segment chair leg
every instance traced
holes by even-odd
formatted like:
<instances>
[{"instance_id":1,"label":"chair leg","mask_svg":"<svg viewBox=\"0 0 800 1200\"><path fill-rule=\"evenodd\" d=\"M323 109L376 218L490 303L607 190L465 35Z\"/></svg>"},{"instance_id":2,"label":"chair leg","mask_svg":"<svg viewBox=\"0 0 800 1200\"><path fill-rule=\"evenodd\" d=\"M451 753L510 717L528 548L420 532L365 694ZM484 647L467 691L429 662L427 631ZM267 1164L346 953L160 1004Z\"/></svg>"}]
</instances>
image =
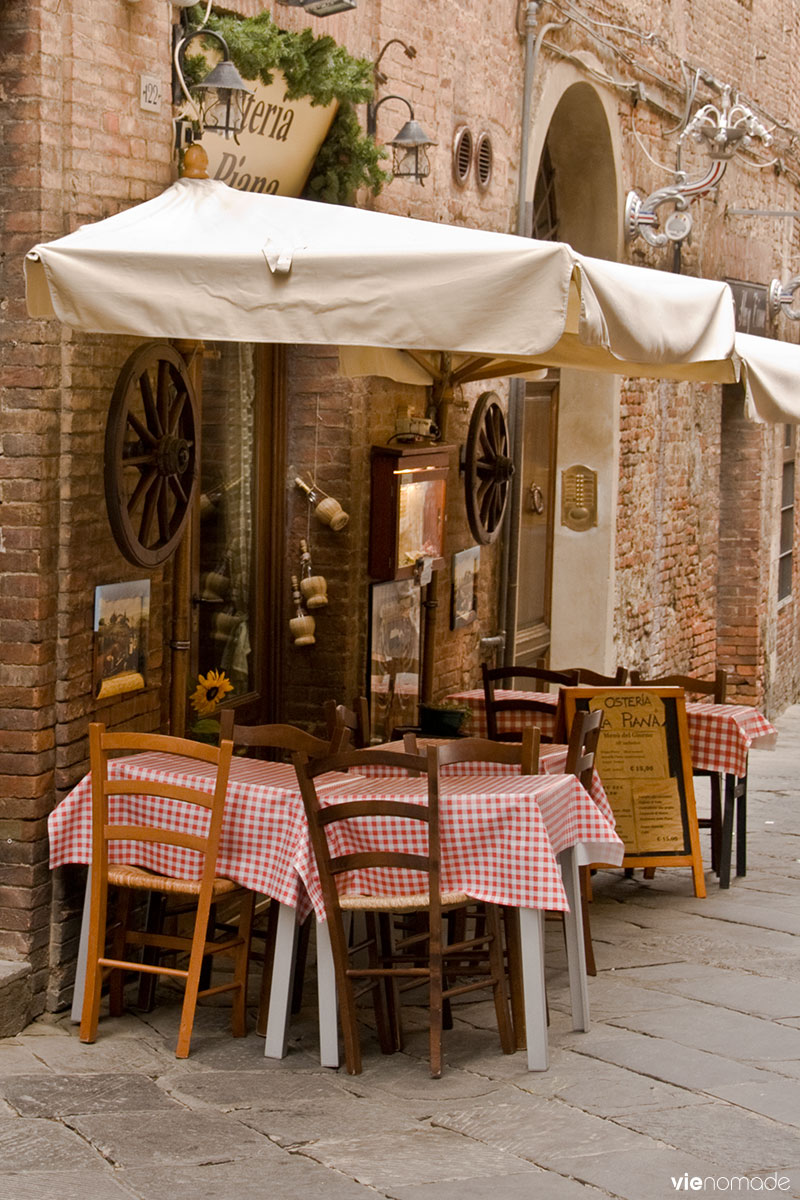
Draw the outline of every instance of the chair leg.
<instances>
[{"instance_id":1,"label":"chair leg","mask_svg":"<svg viewBox=\"0 0 800 1200\"><path fill-rule=\"evenodd\" d=\"M188 969L176 1051L176 1058L184 1058L188 1057L200 983L200 977L203 964L206 937L210 915L210 906L206 905L198 908L195 918L195 923Z\"/></svg>"},{"instance_id":2,"label":"chair leg","mask_svg":"<svg viewBox=\"0 0 800 1200\"><path fill-rule=\"evenodd\" d=\"M298 941L294 976L292 988L291 1007L291 1013L295 1014L299 1012L302 1006L302 997L306 965L307 961L311 927L311 921L308 917L300 927Z\"/></svg>"},{"instance_id":3,"label":"chair leg","mask_svg":"<svg viewBox=\"0 0 800 1200\"><path fill-rule=\"evenodd\" d=\"M92 891L86 973L83 1006L80 1028L80 1041L86 1043L92 1043L96 1040L102 985L102 970L98 961L104 950L106 931L107 909L107 884L100 870L94 869L91 873L91 885Z\"/></svg>"},{"instance_id":4,"label":"chair leg","mask_svg":"<svg viewBox=\"0 0 800 1200\"><path fill-rule=\"evenodd\" d=\"M234 961L234 981L237 986L233 994L232 1021L232 1033L234 1037L247 1036L247 996L252 926L255 904L255 892L244 892L241 900L237 935L241 942L236 950Z\"/></svg>"},{"instance_id":5,"label":"chair leg","mask_svg":"<svg viewBox=\"0 0 800 1200\"><path fill-rule=\"evenodd\" d=\"M510 999L516 1049L521 1050L526 1048L525 1012L522 976L522 965L519 920L519 909L505 906L503 912L505 931Z\"/></svg>"},{"instance_id":6,"label":"chair leg","mask_svg":"<svg viewBox=\"0 0 800 1200\"><path fill-rule=\"evenodd\" d=\"M485 908L486 931L490 938L489 954L495 1010L499 1036L503 1053L510 1054L516 1049L515 1040L515 1032L510 1018L502 942L502 927L500 917L500 911L495 905L487 904Z\"/></svg>"},{"instance_id":7,"label":"chair leg","mask_svg":"<svg viewBox=\"0 0 800 1200\"><path fill-rule=\"evenodd\" d=\"M734 818L736 799L736 778L732 775L725 775L725 793L720 850L720 860L719 885L722 890L730 887L730 879Z\"/></svg>"},{"instance_id":8,"label":"chair leg","mask_svg":"<svg viewBox=\"0 0 800 1200\"><path fill-rule=\"evenodd\" d=\"M711 863L713 871L719 876L720 872L720 860L722 836L722 795L721 776L717 773L710 775L710 801Z\"/></svg>"},{"instance_id":9,"label":"chair leg","mask_svg":"<svg viewBox=\"0 0 800 1200\"><path fill-rule=\"evenodd\" d=\"M356 1075L361 1073L362 1065L356 1006L351 978L348 972L349 953L347 936L341 914L334 916L327 921L339 1004L339 1010L345 1053L345 1066L348 1074Z\"/></svg>"},{"instance_id":10,"label":"chair leg","mask_svg":"<svg viewBox=\"0 0 800 1200\"><path fill-rule=\"evenodd\" d=\"M747 773L736 781L736 876L742 876L746 875L747 862L746 843L747 803Z\"/></svg>"},{"instance_id":11,"label":"chair leg","mask_svg":"<svg viewBox=\"0 0 800 1200\"><path fill-rule=\"evenodd\" d=\"M278 904L272 901L267 911L267 923L264 952L261 975L256 1031L259 1036L266 1036L276 939L279 910Z\"/></svg>"},{"instance_id":12,"label":"chair leg","mask_svg":"<svg viewBox=\"0 0 800 1200\"><path fill-rule=\"evenodd\" d=\"M591 893L590 867L586 866L579 867L581 902L581 909L586 970L587 975L596 976L597 972L594 955L591 933L589 910L589 900Z\"/></svg>"},{"instance_id":13,"label":"chair leg","mask_svg":"<svg viewBox=\"0 0 800 1200\"><path fill-rule=\"evenodd\" d=\"M152 890L147 899L144 927L146 933L162 933L167 897ZM139 977L137 1008L148 1013L154 1008L157 976L148 972L143 972ZM154 965L158 963L160 955L158 947L143 946L141 961L146 964Z\"/></svg>"},{"instance_id":14,"label":"chair leg","mask_svg":"<svg viewBox=\"0 0 800 1200\"><path fill-rule=\"evenodd\" d=\"M117 888L117 898L116 925L113 934L111 948L111 957L118 960L125 960L125 953L132 901L131 888ZM109 974L109 1016L119 1017L124 1010L124 994L125 972L115 968Z\"/></svg>"},{"instance_id":15,"label":"chair leg","mask_svg":"<svg viewBox=\"0 0 800 1200\"><path fill-rule=\"evenodd\" d=\"M387 998L386 977L376 976L371 983L371 988L378 1041L382 1054L393 1054L397 1048L395 1037L394 1021ZM369 911L366 915L366 932L368 947L368 967L373 970L381 968L385 965L383 932L381 922L382 914Z\"/></svg>"}]
</instances>

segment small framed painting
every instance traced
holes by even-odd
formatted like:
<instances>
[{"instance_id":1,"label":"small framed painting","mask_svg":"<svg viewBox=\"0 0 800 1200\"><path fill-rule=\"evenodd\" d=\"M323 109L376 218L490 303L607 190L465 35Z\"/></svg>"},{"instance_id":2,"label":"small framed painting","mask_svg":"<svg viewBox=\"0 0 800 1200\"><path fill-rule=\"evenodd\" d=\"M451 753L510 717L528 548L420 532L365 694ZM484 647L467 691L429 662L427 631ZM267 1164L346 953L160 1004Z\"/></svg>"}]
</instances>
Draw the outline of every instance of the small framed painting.
<instances>
[{"instance_id":1,"label":"small framed painting","mask_svg":"<svg viewBox=\"0 0 800 1200\"><path fill-rule=\"evenodd\" d=\"M453 555L452 560L451 627L454 630L472 623L477 617L478 578L480 561L480 546L474 546Z\"/></svg>"},{"instance_id":2,"label":"small framed painting","mask_svg":"<svg viewBox=\"0 0 800 1200\"><path fill-rule=\"evenodd\" d=\"M94 689L96 698L103 698L142 689L146 686L146 670L150 601L150 580L146 579L122 583L98 586L95 590L94 621Z\"/></svg>"}]
</instances>

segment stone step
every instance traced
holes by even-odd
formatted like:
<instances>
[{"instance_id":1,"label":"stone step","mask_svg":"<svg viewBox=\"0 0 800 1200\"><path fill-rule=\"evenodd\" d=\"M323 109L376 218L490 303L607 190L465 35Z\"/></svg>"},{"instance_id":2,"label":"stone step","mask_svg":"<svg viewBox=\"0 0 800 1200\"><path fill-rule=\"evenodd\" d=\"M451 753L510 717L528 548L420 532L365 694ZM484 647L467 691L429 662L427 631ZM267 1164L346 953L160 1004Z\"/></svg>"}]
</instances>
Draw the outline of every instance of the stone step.
<instances>
[{"instance_id":1,"label":"stone step","mask_svg":"<svg viewBox=\"0 0 800 1200\"><path fill-rule=\"evenodd\" d=\"M32 1002L32 970L30 964L26 963L0 960L0 1037L12 1037L21 1031L30 1021Z\"/></svg>"}]
</instances>

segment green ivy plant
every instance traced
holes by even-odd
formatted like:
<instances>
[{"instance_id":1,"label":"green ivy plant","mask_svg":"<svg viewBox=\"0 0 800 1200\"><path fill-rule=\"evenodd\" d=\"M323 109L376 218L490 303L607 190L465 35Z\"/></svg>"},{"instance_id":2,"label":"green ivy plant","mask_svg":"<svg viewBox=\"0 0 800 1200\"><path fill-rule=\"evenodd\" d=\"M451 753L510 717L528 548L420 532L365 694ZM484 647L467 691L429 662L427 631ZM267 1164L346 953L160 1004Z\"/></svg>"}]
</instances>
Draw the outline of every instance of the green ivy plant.
<instances>
[{"instance_id":1,"label":"green ivy plant","mask_svg":"<svg viewBox=\"0 0 800 1200\"><path fill-rule=\"evenodd\" d=\"M260 79L266 86L272 82L275 70L281 71L287 82L286 99L309 98L312 104L326 106L334 100L338 101L338 110L330 130L315 159L304 193L308 198L341 204L352 204L358 187L366 187L376 196L391 176L380 166L386 152L361 127L354 106L368 101L373 93L373 65L370 60L354 58L330 36L315 36L310 29L296 32L280 29L266 11L250 18L210 15L205 25L224 37L235 65L245 78ZM188 87L205 75L209 67L201 54L186 57L185 72ZM199 27L205 13L204 6L198 5L189 12L194 27Z\"/></svg>"}]
</instances>

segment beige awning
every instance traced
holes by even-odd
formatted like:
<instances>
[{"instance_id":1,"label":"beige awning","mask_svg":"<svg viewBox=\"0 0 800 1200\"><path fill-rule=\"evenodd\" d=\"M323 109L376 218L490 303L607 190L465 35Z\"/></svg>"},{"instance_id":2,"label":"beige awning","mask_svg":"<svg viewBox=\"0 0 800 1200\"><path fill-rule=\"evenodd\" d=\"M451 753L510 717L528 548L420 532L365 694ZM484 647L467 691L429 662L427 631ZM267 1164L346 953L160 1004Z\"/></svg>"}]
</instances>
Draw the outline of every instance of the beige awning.
<instances>
[{"instance_id":1,"label":"beige awning","mask_svg":"<svg viewBox=\"0 0 800 1200\"><path fill-rule=\"evenodd\" d=\"M55 317L81 331L160 337L339 345L345 372L429 382L428 352L448 351L463 379L491 378L559 366L634 375L733 382L743 367L754 413L770 420L798 420L794 381L800 377L800 349L783 345L777 358L748 340L735 352L733 297L727 285L585 257L564 244L416 220L359 209L236 191L217 181L183 179L152 200L30 251L25 264L29 313L35 317Z\"/></svg>"}]
</instances>

